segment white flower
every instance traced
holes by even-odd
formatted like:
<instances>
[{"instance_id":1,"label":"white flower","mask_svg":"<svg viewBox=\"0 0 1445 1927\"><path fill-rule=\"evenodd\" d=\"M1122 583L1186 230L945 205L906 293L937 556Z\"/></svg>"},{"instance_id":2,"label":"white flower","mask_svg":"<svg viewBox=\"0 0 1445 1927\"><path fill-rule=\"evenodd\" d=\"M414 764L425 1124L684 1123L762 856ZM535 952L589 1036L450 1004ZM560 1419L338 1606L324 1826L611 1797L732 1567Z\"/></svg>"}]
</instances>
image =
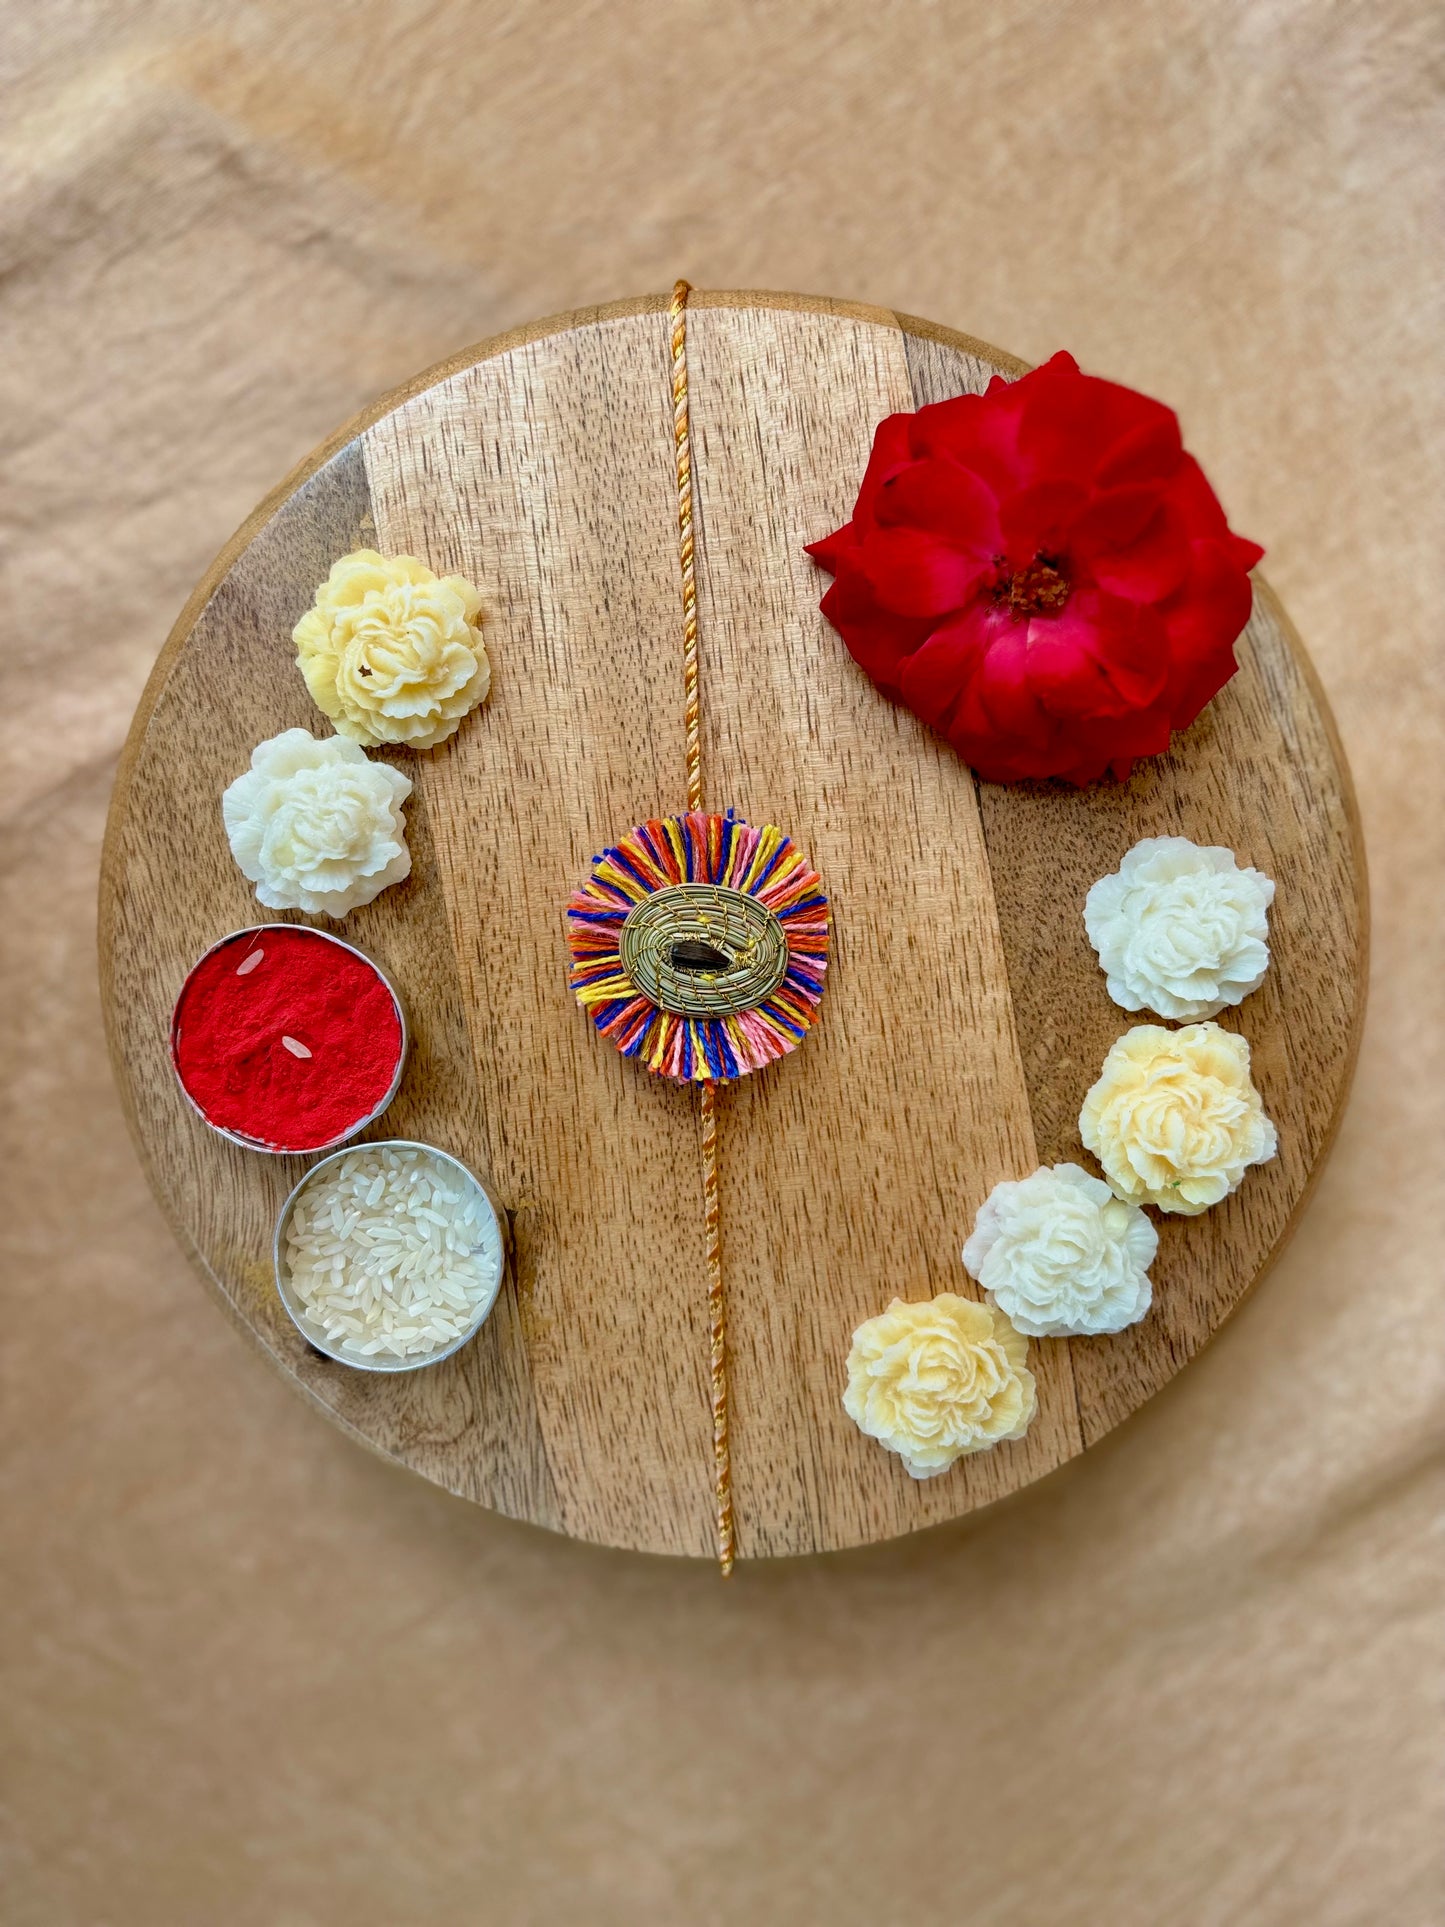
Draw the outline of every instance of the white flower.
<instances>
[{"instance_id":1,"label":"white flower","mask_svg":"<svg viewBox=\"0 0 1445 1927\"><path fill-rule=\"evenodd\" d=\"M1027 1340L996 1307L942 1292L930 1301L907 1303L894 1298L887 1310L857 1327L847 1362L848 1381L843 1407L861 1430L901 1457L910 1476L918 1481L946 1471L958 1458L1023 1436L1037 1408L1036 1384L1027 1364Z\"/></svg>"},{"instance_id":2,"label":"white flower","mask_svg":"<svg viewBox=\"0 0 1445 1927\"><path fill-rule=\"evenodd\" d=\"M1041 1168L1024 1180L997 1184L980 1210L962 1255L964 1265L1019 1331L1035 1338L1117 1332L1145 1317L1153 1298L1148 1269L1157 1249L1157 1232L1139 1208L1117 1198L1107 1184L1070 1162Z\"/></svg>"},{"instance_id":3,"label":"white flower","mask_svg":"<svg viewBox=\"0 0 1445 1927\"><path fill-rule=\"evenodd\" d=\"M233 855L264 906L341 917L408 875L411 866L401 806L412 790L411 780L383 764L371 762L357 744L338 736L319 741L297 727L260 744L252 754L251 769L227 787L222 800L223 817Z\"/></svg>"},{"instance_id":4,"label":"white flower","mask_svg":"<svg viewBox=\"0 0 1445 1927\"><path fill-rule=\"evenodd\" d=\"M1126 1011L1146 1009L1171 1019L1191 1022L1238 1004L1263 981L1269 965L1267 912L1275 893L1275 882L1254 868L1239 868L1232 850L1198 846L1184 837L1145 838L1128 851L1117 872L1098 880L1088 892L1084 913L1085 928L1106 974L1109 996Z\"/></svg>"}]
</instances>

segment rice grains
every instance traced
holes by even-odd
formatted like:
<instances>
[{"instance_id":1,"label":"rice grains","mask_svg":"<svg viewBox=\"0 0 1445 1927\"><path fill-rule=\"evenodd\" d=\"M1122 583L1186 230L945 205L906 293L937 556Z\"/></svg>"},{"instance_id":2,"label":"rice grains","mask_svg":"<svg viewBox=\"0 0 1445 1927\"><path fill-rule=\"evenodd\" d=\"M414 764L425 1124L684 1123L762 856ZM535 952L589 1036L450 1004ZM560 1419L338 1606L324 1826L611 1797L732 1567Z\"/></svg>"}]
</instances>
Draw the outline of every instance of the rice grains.
<instances>
[{"instance_id":1,"label":"rice grains","mask_svg":"<svg viewBox=\"0 0 1445 1927\"><path fill-rule=\"evenodd\" d=\"M346 1357L421 1360L454 1343L469 1331L496 1298L503 1270L503 1244L498 1222L486 1195L458 1165L421 1147L363 1146L318 1169L297 1194L285 1233L285 1257L290 1286L302 1315L324 1335L329 1348Z\"/></svg>"}]
</instances>

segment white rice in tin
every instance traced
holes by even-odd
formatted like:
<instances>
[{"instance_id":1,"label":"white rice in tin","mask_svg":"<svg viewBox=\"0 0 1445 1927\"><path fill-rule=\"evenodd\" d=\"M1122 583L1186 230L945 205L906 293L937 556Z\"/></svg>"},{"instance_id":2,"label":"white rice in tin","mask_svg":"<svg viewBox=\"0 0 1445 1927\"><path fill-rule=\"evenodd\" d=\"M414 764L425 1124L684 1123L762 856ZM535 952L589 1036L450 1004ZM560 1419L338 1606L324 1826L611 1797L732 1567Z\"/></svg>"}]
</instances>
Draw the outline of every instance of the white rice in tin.
<instances>
[{"instance_id":1,"label":"white rice in tin","mask_svg":"<svg viewBox=\"0 0 1445 1927\"><path fill-rule=\"evenodd\" d=\"M330 1348L355 1357L422 1358L446 1347L468 1331L496 1295L502 1274L503 1250L499 1225L484 1194L459 1167L422 1149L361 1146L319 1170L297 1195L286 1230L285 1251L290 1286L305 1317L323 1333Z\"/></svg>"}]
</instances>

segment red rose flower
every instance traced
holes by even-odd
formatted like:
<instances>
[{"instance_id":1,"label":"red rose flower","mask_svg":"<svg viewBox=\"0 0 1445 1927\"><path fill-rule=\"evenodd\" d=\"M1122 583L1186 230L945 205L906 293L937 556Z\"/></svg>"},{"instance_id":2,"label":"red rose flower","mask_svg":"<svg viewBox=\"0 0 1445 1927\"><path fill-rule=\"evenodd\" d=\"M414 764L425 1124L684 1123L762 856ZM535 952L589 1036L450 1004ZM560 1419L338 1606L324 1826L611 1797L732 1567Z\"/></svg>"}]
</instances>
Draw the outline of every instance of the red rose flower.
<instances>
[{"instance_id":1,"label":"red rose flower","mask_svg":"<svg viewBox=\"0 0 1445 1927\"><path fill-rule=\"evenodd\" d=\"M1264 550L1232 532L1202 470L1183 449L1174 412L1133 390L1081 373L1070 355L1061 353L1013 383L995 376L984 395L957 397L880 423L850 523L808 549L835 577L820 606L855 658L881 689L942 733L981 777L994 781L1057 776L1082 785L1109 770L1125 778L1135 758L1165 751L1172 731L1186 727L1236 669L1233 646L1252 609L1249 572Z\"/></svg>"}]
</instances>

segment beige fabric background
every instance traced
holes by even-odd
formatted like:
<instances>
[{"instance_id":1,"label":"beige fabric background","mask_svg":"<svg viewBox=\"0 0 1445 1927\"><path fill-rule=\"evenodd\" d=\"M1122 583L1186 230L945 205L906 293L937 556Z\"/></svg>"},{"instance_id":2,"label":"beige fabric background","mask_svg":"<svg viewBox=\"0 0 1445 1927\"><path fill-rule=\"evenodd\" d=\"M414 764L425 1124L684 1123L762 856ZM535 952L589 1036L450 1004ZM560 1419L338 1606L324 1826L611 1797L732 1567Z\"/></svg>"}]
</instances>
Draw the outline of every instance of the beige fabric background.
<instances>
[{"instance_id":1,"label":"beige fabric background","mask_svg":"<svg viewBox=\"0 0 1445 1927\"><path fill-rule=\"evenodd\" d=\"M1427 1L1101 0L1101 4L499 4L12 0L0 29L4 708L0 1017L5 1091L4 1584L0 1612L5 1921L271 1927L340 1923L1115 1923L1418 1924L1440 1919L1440 1546L1430 1510L1441 1404L1438 973L1441 314L1441 32ZM1373 870L1375 987L1357 1086L1334 1159L1287 1258L1200 1362L1097 1452L993 1516L869 1553L747 1570L726 1590L708 1568L592 1551L476 1512L360 1452L297 1401L218 1316L165 1231L124 1133L101 1042L93 952L94 876L114 761L146 672L193 579L264 490L351 410L446 351L541 313L666 285L681 271L705 285L834 292L934 316L1036 359L1065 343L1090 367L1166 396L1312 646L1354 762Z\"/></svg>"}]
</instances>

